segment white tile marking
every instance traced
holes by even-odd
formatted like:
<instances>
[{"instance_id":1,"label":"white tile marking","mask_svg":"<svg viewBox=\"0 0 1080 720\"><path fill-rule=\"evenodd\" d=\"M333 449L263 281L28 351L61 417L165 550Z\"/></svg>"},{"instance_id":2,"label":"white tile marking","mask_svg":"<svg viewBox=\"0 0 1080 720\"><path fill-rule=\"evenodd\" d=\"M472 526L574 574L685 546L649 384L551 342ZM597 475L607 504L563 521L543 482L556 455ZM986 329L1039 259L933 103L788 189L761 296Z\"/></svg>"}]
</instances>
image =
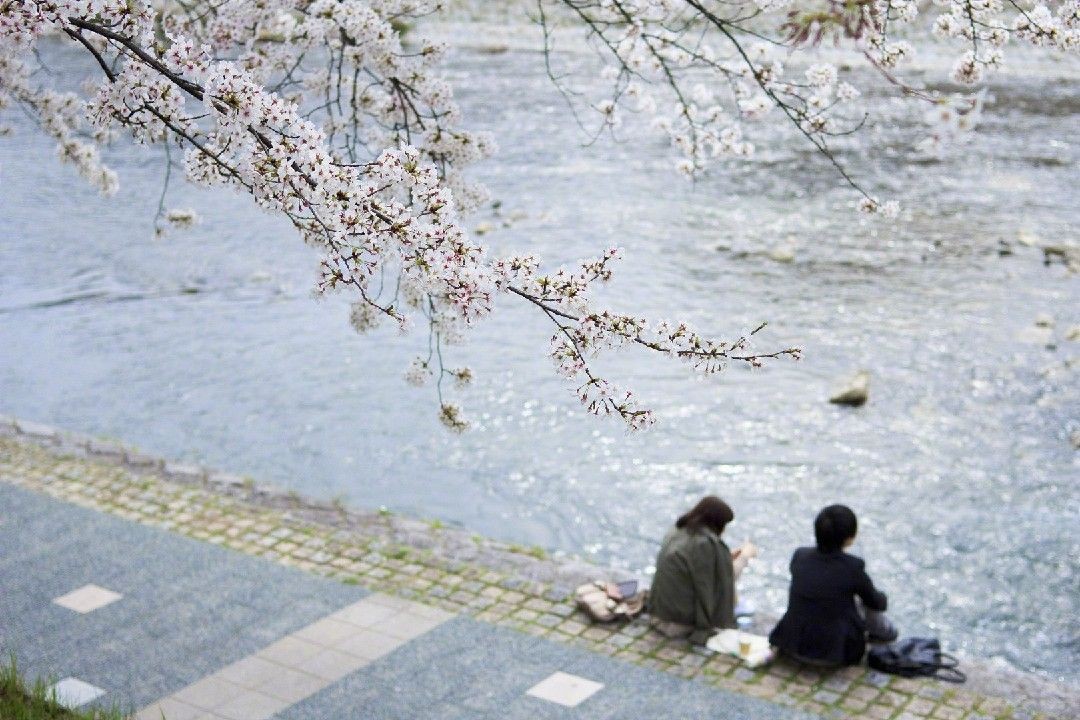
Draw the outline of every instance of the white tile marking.
<instances>
[{"instance_id":1,"label":"white tile marking","mask_svg":"<svg viewBox=\"0 0 1080 720\"><path fill-rule=\"evenodd\" d=\"M121 594L93 584L89 584L56 598L51 602L81 614L85 614L102 608L122 598Z\"/></svg>"},{"instance_id":2,"label":"white tile marking","mask_svg":"<svg viewBox=\"0 0 1080 720\"><path fill-rule=\"evenodd\" d=\"M301 629L145 708L136 717L140 720L158 720L160 711L171 706L180 712L182 718L190 712L209 713L194 715L194 720L213 718L228 720L262 720L330 685L334 681L358 669L454 616L449 613L391 596L373 594ZM384 626L393 632L379 632Z\"/></svg>"},{"instance_id":3,"label":"white tile marking","mask_svg":"<svg viewBox=\"0 0 1080 720\"><path fill-rule=\"evenodd\" d=\"M603 684L577 676L557 671L528 690L527 695L568 707L575 707L603 688Z\"/></svg>"},{"instance_id":4,"label":"white tile marking","mask_svg":"<svg viewBox=\"0 0 1080 720\"><path fill-rule=\"evenodd\" d=\"M50 686L47 690L48 695L55 694L56 702L66 708L73 709L80 707L106 694L104 690L77 678L68 677Z\"/></svg>"}]
</instances>

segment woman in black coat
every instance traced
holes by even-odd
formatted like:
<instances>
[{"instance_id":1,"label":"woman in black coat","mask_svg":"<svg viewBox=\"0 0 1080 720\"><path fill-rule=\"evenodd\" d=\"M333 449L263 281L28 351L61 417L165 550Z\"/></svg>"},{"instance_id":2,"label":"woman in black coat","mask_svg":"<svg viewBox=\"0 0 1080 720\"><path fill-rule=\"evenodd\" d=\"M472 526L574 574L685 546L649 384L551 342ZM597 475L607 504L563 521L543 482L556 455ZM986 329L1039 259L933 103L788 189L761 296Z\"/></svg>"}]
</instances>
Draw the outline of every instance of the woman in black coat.
<instances>
[{"instance_id":1,"label":"woman in black coat","mask_svg":"<svg viewBox=\"0 0 1080 720\"><path fill-rule=\"evenodd\" d=\"M833 505L822 510L815 521L816 547L800 547L793 555L790 566L792 578L787 611L769 636L770 644L797 660L821 665L848 665L858 663L864 655L868 630L872 641L892 641L898 634L884 613L887 607L887 597L875 588L865 569L865 561L843 551L854 541L857 530L857 519L850 509L842 505Z\"/></svg>"}]
</instances>

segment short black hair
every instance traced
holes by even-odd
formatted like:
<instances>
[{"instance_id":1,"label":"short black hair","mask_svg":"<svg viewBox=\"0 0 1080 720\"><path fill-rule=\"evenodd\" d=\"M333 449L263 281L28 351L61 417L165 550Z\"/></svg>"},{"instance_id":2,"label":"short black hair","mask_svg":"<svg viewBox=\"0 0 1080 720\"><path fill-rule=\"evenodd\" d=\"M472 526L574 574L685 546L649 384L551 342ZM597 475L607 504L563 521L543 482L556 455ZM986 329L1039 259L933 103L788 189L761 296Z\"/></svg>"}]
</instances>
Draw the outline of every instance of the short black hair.
<instances>
[{"instance_id":1,"label":"short black hair","mask_svg":"<svg viewBox=\"0 0 1080 720\"><path fill-rule=\"evenodd\" d=\"M822 552L835 552L841 550L845 541L856 536L858 527L855 513L845 505L835 504L824 508L819 513L814 523L815 536L818 549Z\"/></svg>"},{"instance_id":2,"label":"short black hair","mask_svg":"<svg viewBox=\"0 0 1080 720\"><path fill-rule=\"evenodd\" d=\"M691 510L680 517L676 523L676 527L696 530L701 527L707 527L717 534L721 534L728 523L734 519L734 514L730 506L718 497L711 495L702 498Z\"/></svg>"}]
</instances>

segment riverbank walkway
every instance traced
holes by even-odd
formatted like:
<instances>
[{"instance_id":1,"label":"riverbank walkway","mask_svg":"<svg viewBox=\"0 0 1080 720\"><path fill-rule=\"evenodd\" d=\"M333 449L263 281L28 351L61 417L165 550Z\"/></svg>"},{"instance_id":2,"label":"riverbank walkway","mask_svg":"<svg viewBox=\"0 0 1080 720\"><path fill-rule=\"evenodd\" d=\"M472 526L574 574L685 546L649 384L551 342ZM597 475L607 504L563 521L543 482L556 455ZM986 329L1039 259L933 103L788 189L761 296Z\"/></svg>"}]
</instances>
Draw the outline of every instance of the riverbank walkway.
<instances>
[{"instance_id":1,"label":"riverbank walkway","mask_svg":"<svg viewBox=\"0 0 1080 720\"><path fill-rule=\"evenodd\" d=\"M0 616L5 652L15 652L26 674L67 680L102 703L142 709L137 718L256 720L270 717L294 719L387 718L616 718L642 713L652 717L797 718L799 713L508 629L387 594L378 593L77 506L7 484L0 484L0 548Z\"/></svg>"},{"instance_id":2,"label":"riverbank walkway","mask_svg":"<svg viewBox=\"0 0 1080 720\"><path fill-rule=\"evenodd\" d=\"M845 718L977 720L1039 717L1008 700L971 693L933 682L899 679L854 667L828 674L783 662L752 672L734 660L664 639L642 622L590 627L576 611L557 582L541 582L483 564L448 560L411 525L413 545L394 544L371 528L395 523L378 514L347 529L314 523L302 512L273 506L300 500L248 503L238 496L258 494L248 481L218 478L232 490L224 493L205 477L196 483L174 482L192 471L112 446L14 422L0 426L0 653L16 655L23 673L59 681L58 692L73 705L88 703L132 709L140 720L412 718L617 718L636 717L748 719ZM515 550L524 567L542 566L540 559ZM429 525L432 536L451 531Z\"/></svg>"}]
</instances>

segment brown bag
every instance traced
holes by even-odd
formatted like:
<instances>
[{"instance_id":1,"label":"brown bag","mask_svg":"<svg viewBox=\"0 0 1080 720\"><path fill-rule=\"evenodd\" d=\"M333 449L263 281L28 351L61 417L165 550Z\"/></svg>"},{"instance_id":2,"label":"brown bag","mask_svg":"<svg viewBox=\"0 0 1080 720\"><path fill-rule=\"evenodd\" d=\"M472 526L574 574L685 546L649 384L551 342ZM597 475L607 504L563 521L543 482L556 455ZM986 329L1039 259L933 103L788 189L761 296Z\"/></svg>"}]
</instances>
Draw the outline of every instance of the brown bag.
<instances>
[{"instance_id":1,"label":"brown bag","mask_svg":"<svg viewBox=\"0 0 1080 720\"><path fill-rule=\"evenodd\" d=\"M623 597L617 584L603 581L596 581L579 586L573 594L577 605L593 620L599 622L609 622L619 619L630 619L640 614L644 608L647 591L643 590L627 597Z\"/></svg>"}]
</instances>

